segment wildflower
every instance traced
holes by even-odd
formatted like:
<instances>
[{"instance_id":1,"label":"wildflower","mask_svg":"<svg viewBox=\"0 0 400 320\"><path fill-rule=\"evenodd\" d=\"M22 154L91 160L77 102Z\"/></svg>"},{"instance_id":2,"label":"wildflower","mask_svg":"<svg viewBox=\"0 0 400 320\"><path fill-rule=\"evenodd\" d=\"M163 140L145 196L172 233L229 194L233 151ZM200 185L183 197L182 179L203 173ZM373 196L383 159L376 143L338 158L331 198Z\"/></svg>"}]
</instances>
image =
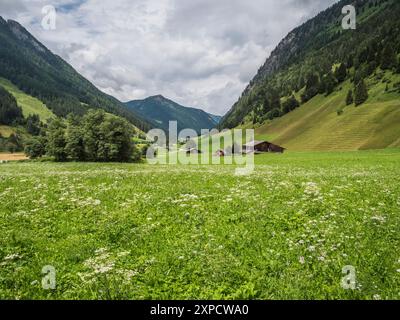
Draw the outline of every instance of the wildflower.
<instances>
[{"instance_id":1,"label":"wildflower","mask_svg":"<svg viewBox=\"0 0 400 320\"><path fill-rule=\"evenodd\" d=\"M11 254L7 256L4 258L4 261L7 261L14 260L22 257L18 254Z\"/></svg>"},{"instance_id":2,"label":"wildflower","mask_svg":"<svg viewBox=\"0 0 400 320\"><path fill-rule=\"evenodd\" d=\"M308 251L313 252L315 251L315 246L310 246L309 248L308 246Z\"/></svg>"},{"instance_id":3,"label":"wildflower","mask_svg":"<svg viewBox=\"0 0 400 320\"><path fill-rule=\"evenodd\" d=\"M103 265L95 266L94 272L100 274L108 273L109 271L113 270L114 264L115 263L111 263L113 262Z\"/></svg>"},{"instance_id":4,"label":"wildflower","mask_svg":"<svg viewBox=\"0 0 400 320\"><path fill-rule=\"evenodd\" d=\"M320 189L316 183L312 182L310 182L303 184L305 187L304 193L309 196L319 196L320 192Z\"/></svg>"},{"instance_id":5,"label":"wildflower","mask_svg":"<svg viewBox=\"0 0 400 320\"><path fill-rule=\"evenodd\" d=\"M383 216L374 216L370 218L373 220L381 223L385 223L386 222L386 218Z\"/></svg>"},{"instance_id":6,"label":"wildflower","mask_svg":"<svg viewBox=\"0 0 400 320\"><path fill-rule=\"evenodd\" d=\"M118 257L123 257L127 256L132 252L128 251L123 251L117 254Z\"/></svg>"},{"instance_id":7,"label":"wildflower","mask_svg":"<svg viewBox=\"0 0 400 320\"><path fill-rule=\"evenodd\" d=\"M108 251L107 250L106 248L100 248L95 251L95 252L97 255L102 254Z\"/></svg>"},{"instance_id":8,"label":"wildflower","mask_svg":"<svg viewBox=\"0 0 400 320\"><path fill-rule=\"evenodd\" d=\"M304 264L305 263L305 259L302 255L299 259L300 264Z\"/></svg>"}]
</instances>

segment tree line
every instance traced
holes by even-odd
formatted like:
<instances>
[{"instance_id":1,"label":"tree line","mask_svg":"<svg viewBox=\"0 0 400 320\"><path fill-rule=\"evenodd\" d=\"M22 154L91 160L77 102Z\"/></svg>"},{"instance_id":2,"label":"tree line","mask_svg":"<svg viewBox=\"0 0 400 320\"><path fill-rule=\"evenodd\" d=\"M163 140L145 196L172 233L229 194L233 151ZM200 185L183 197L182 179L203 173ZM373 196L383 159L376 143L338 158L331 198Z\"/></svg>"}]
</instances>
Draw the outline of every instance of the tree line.
<instances>
[{"instance_id":1,"label":"tree line","mask_svg":"<svg viewBox=\"0 0 400 320\"><path fill-rule=\"evenodd\" d=\"M141 157L141 153L136 147L133 141L135 134L135 128L125 119L107 113L102 110L91 110L81 117L74 114L67 115L67 119L56 118L51 120L38 136L32 138L27 141L25 147L25 153L32 159L40 158L45 155L52 157L58 162L73 161L108 162L130 162L139 160Z\"/></svg>"}]
</instances>

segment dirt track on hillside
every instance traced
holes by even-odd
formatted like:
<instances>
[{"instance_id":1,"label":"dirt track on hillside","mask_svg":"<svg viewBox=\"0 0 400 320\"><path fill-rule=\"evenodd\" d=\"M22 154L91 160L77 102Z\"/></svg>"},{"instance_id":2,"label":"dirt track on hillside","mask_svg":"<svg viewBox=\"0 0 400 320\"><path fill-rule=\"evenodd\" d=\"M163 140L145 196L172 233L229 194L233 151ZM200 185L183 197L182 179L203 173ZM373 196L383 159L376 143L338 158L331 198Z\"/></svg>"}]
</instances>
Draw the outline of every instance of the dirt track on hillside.
<instances>
[{"instance_id":1,"label":"dirt track on hillside","mask_svg":"<svg viewBox=\"0 0 400 320\"><path fill-rule=\"evenodd\" d=\"M6 153L0 153L0 161L17 161L24 160L28 159L25 154L21 153L16 153L12 154Z\"/></svg>"}]
</instances>

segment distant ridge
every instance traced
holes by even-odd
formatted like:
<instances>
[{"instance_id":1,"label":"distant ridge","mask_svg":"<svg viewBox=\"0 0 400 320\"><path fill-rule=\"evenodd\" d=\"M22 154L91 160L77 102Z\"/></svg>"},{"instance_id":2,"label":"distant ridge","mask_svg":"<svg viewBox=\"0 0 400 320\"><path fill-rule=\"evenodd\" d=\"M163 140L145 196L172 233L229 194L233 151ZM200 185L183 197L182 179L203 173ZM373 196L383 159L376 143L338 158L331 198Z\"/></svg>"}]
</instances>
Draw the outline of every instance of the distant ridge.
<instances>
[{"instance_id":1,"label":"distant ridge","mask_svg":"<svg viewBox=\"0 0 400 320\"><path fill-rule=\"evenodd\" d=\"M202 110L183 106L175 102L160 95L155 95L142 100L135 100L127 102L126 105L132 110L151 123L153 127L162 129L168 132L169 126L169 121L178 121L178 131L188 128L195 130L199 135L202 128L203 129L209 129L216 128L221 118L220 116L209 114Z\"/></svg>"}]
</instances>

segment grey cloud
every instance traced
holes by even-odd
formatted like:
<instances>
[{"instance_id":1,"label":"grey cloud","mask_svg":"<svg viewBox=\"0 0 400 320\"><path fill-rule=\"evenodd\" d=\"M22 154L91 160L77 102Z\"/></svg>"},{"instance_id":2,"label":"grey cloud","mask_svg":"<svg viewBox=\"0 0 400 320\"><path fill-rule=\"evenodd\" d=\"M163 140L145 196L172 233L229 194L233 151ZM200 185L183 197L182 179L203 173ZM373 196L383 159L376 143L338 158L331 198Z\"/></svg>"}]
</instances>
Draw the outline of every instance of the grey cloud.
<instances>
[{"instance_id":1,"label":"grey cloud","mask_svg":"<svg viewBox=\"0 0 400 320\"><path fill-rule=\"evenodd\" d=\"M26 6L22 0L1 0L0 5L0 15L4 15L6 18L10 16L13 16L19 13L27 10Z\"/></svg>"},{"instance_id":2,"label":"grey cloud","mask_svg":"<svg viewBox=\"0 0 400 320\"><path fill-rule=\"evenodd\" d=\"M0 11L21 22L49 48L72 64L75 68L102 90L122 100L138 99L149 95L162 94L184 105L203 108L210 113L224 114L238 98L243 90L271 51L290 30L336 1L332 0L192 0L115 0L109 1L87 0L81 3L76 0L53 0L54 5L59 8L57 23L57 30L50 32L40 28L40 8L48 2L41 0L0 0Z\"/></svg>"}]
</instances>

